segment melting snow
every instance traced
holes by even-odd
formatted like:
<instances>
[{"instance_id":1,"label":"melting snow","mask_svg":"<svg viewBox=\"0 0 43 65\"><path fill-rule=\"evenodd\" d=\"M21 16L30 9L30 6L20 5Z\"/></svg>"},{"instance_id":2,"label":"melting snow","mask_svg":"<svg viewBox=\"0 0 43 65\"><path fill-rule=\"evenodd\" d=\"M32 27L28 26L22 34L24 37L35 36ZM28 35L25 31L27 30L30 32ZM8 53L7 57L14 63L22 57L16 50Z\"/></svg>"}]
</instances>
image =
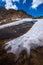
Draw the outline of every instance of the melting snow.
<instances>
[{"instance_id":1,"label":"melting snow","mask_svg":"<svg viewBox=\"0 0 43 65\"><path fill-rule=\"evenodd\" d=\"M18 58L21 51L25 49L27 52L28 58L30 54L30 50L33 49L37 48L39 46L43 46L43 19L37 19L37 21L28 32L21 36L6 43L4 49L6 49L10 47L12 48L6 52L9 53L11 53L9 52L16 54L16 61L17 59ZM7 44L7 45L6 46L6 44Z\"/></svg>"},{"instance_id":2,"label":"melting snow","mask_svg":"<svg viewBox=\"0 0 43 65\"><path fill-rule=\"evenodd\" d=\"M1 25L0 24L0 29L4 29L2 28L13 26L21 24L27 22L31 22L32 20L32 18L25 18L23 19L22 19L18 21L13 22Z\"/></svg>"}]
</instances>

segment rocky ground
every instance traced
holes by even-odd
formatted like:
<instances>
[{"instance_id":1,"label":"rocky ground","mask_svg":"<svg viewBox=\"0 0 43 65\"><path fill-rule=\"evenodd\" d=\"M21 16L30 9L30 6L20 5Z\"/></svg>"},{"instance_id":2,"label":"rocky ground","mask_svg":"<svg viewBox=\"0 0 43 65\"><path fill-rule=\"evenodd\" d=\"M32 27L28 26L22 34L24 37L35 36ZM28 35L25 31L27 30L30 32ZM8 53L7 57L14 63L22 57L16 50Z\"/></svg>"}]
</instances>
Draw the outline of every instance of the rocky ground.
<instances>
[{"instance_id":1,"label":"rocky ground","mask_svg":"<svg viewBox=\"0 0 43 65\"><path fill-rule=\"evenodd\" d=\"M15 27L11 27L8 29L7 27L6 30L3 31L3 30L0 30L0 65L43 65L43 47L36 48L35 50L31 50L30 57L28 58L25 50L21 52L21 54L19 56L18 60L15 62L14 58L15 58L15 55L11 53L8 54L6 53L7 50L4 50L2 46L3 46L3 44L4 44L10 40L16 37L17 37L24 34L26 32L31 28L32 25L29 26L27 25L26 28L22 28L23 25L15 26ZM0 13L0 25L5 24L10 22L12 22L17 20L19 20L23 18L32 17L25 14L22 11L18 11L15 13L15 11L14 10L9 10L9 11L7 11L1 7L0 7L0 11L1 13ZM14 37L12 37L12 35L9 33L9 30L11 31L11 30L14 30L15 29L16 30L17 28L20 28L17 32L17 33L15 33L15 35L13 33ZM4 36L8 36L7 38L2 38L2 36L4 37ZM10 37L8 36L8 33L10 34ZM5 33L7 34L5 35ZM9 47L9 49L11 48ZM15 36L15 35L17 35ZM4 12L5 12L5 13ZM4 13L4 14L3 13ZM12 13L12 14L11 14ZM3 14L3 15L2 15ZM21 28L20 27L21 27ZM2 35L3 34L3 35ZM2 39L1 38L2 38Z\"/></svg>"},{"instance_id":2,"label":"rocky ground","mask_svg":"<svg viewBox=\"0 0 43 65\"><path fill-rule=\"evenodd\" d=\"M20 55L19 56L18 60L16 62L14 61L15 55L11 53L8 54L6 53L7 49L6 52L3 48L2 50L2 45L7 41L9 41L7 39L0 42L0 65L43 65L43 47L40 47L34 50L31 50L30 57L28 59L27 56L26 51L22 51ZM9 48L10 50L10 47Z\"/></svg>"}]
</instances>

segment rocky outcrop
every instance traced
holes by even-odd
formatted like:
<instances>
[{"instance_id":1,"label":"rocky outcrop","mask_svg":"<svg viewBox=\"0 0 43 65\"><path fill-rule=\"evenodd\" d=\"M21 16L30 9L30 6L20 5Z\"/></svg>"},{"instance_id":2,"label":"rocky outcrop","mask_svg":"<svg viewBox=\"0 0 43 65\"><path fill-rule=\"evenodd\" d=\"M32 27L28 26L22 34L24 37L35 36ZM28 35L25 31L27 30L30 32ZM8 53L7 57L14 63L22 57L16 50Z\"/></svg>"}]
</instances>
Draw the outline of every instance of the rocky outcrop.
<instances>
[{"instance_id":1,"label":"rocky outcrop","mask_svg":"<svg viewBox=\"0 0 43 65\"><path fill-rule=\"evenodd\" d=\"M17 10L19 11L12 9L7 10L3 7L0 7L0 24L12 22L23 18L32 18L32 16L27 14L25 13L27 12L21 11Z\"/></svg>"}]
</instances>

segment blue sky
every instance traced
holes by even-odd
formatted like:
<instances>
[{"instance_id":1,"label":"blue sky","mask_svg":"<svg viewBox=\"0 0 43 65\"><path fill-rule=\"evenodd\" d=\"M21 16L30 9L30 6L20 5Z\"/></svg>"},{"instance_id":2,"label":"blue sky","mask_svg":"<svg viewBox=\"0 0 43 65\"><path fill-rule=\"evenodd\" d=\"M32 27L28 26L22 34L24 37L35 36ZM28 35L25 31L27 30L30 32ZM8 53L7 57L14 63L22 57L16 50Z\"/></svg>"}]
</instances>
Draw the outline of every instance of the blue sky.
<instances>
[{"instance_id":1,"label":"blue sky","mask_svg":"<svg viewBox=\"0 0 43 65\"><path fill-rule=\"evenodd\" d=\"M6 8L7 9L13 9L20 10L24 10L26 13L31 15L35 17L43 16L43 0L0 0L0 6L2 6Z\"/></svg>"}]
</instances>

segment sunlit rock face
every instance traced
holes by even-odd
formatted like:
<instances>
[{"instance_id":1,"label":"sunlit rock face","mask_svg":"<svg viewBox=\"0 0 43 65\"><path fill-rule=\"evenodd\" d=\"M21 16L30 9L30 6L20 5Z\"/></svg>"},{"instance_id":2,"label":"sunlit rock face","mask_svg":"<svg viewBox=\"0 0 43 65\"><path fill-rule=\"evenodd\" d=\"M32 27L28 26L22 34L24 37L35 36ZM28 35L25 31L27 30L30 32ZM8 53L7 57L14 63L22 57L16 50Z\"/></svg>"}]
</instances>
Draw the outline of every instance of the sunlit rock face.
<instances>
[{"instance_id":1,"label":"sunlit rock face","mask_svg":"<svg viewBox=\"0 0 43 65\"><path fill-rule=\"evenodd\" d=\"M21 51L26 50L27 51L27 55L29 58L30 52L31 51L29 50L34 49L40 46L43 46L43 29L42 31L43 25L43 19L37 19L37 21L28 32L21 36L8 42L4 45L4 49L8 51L6 52L8 53L12 53L16 54L16 61L18 59L19 55L21 52ZM7 50L10 46L12 48L9 50Z\"/></svg>"},{"instance_id":2,"label":"sunlit rock face","mask_svg":"<svg viewBox=\"0 0 43 65\"><path fill-rule=\"evenodd\" d=\"M32 18L32 16L27 14L25 13L27 12L21 11L17 10L19 11L17 11L13 9L6 10L5 8L0 6L0 25L12 22L20 20L24 18ZM12 14L11 15L11 13L12 13Z\"/></svg>"}]
</instances>

